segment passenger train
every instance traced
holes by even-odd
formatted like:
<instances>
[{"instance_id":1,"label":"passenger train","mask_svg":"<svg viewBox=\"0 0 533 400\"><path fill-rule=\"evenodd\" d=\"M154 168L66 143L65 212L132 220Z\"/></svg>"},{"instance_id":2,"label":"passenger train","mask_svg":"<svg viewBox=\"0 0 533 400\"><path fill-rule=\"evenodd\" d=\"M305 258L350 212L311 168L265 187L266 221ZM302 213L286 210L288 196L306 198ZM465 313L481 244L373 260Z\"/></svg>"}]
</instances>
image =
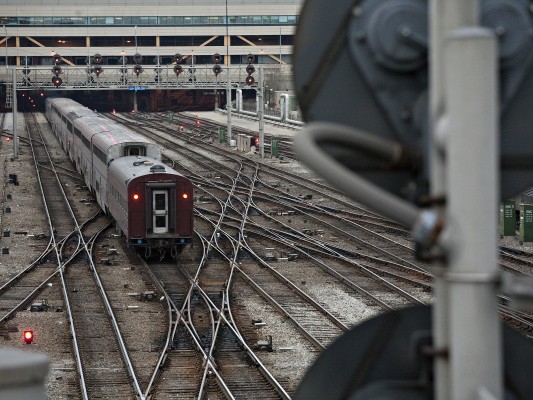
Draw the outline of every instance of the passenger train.
<instances>
[{"instance_id":1,"label":"passenger train","mask_svg":"<svg viewBox=\"0 0 533 400\"><path fill-rule=\"evenodd\" d=\"M191 239L193 231L193 190L191 181L176 171L162 164L160 147L145 138L68 98L49 98L46 102L46 116L59 140L80 174L103 210L115 220L117 226L125 235L129 246L144 250L145 257L149 258L156 249L161 257L169 251L174 258Z\"/></svg>"}]
</instances>

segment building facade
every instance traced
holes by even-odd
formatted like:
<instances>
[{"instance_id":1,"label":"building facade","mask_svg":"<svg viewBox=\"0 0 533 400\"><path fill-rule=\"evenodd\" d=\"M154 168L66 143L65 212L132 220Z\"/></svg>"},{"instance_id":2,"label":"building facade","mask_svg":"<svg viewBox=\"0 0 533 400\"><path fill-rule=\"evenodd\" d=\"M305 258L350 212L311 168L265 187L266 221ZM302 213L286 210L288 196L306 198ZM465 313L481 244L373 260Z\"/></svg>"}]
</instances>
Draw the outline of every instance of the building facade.
<instances>
[{"instance_id":1,"label":"building facade","mask_svg":"<svg viewBox=\"0 0 533 400\"><path fill-rule=\"evenodd\" d=\"M247 54L255 55L255 64L291 64L293 36L303 0L82 0L0 0L0 66L53 65L53 55L59 54L67 65L86 65L95 54L101 54L104 65L119 65L124 61L131 64L136 53L142 56L142 64L171 64L176 53L182 54L186 64L211 64L213 53L221 54L223 64L247 63Z\"/></svg>"}]
</instances>

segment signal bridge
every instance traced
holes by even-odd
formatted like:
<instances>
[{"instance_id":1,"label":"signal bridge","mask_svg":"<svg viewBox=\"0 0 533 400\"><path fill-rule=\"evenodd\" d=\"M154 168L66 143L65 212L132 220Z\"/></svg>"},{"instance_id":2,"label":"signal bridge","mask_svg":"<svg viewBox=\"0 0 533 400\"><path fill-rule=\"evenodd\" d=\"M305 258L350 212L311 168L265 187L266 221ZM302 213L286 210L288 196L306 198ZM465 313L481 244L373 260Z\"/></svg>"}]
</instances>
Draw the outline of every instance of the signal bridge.
<instances>
[{"instance_id":1,"label":"signal bridge","mask_svg":"<svg viewBox=\"0 0 533 400\"><path fill-rule=\"evenodd\" d=\"M111 66L105 65L83 66L37 66L15 67L16 90L132 90L177 89L226 89L228 80L232 88L258 88L254 77L248 73L246 65L229 66L201 65L186 65L171 64L167 65L117 65ZM7 80L7 86L12 85L13 78Z\"/></svg>"}]
</instances>

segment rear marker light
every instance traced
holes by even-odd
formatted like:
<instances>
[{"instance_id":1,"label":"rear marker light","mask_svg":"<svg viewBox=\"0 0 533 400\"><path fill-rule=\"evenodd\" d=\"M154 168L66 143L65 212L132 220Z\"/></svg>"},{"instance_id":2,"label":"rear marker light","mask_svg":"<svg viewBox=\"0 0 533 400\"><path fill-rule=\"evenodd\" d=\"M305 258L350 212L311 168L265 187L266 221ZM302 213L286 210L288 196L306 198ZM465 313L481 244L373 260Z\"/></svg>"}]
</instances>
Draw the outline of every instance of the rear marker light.
<instances>
[{"instance_id":1,"label":"rear marker light","mask_svg":"<svg viewBox=\"0 0 533 400\"><path fill-rule=\"evenodd\" d=\"M188 194L185 193L181 196L185 199L187 199L188 198Z\"/></svg>"},{"instance_id":2,"label":"rear marker light","mask_svg":"<svg viewBox=\"0 0 533 400\"><path fill-rule=\"evenodd\" d=\"M137 194L134 194L133 197L134 200L137 200L141 197Z\"/></svg>"}]
</instances>

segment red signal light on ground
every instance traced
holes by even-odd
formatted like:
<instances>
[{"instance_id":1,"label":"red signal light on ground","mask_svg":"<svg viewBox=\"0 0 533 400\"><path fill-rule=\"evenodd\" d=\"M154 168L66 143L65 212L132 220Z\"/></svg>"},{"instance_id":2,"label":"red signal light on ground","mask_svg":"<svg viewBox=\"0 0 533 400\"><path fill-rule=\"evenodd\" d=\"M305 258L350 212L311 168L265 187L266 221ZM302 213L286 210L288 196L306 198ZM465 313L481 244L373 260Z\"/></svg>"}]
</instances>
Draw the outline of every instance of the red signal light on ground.
<instances>
[{"instance_id":1,"label":"red signal light on ground","mask_svg":"<svg viewBox=\"0 0 533 400\"><path fill-rule=\"evenodd\" d=\"M6 141L8 142L12 139L10 137L6 137Z\"/></svg>"},{"instance_id":2,"label":"red signal light on ground","mask_svg":"<svg viewBox=\"0 0 533 400\"><path fill-rule=\"evenodd\" d=\"M255 139L255 144L257 147L260 143L260 139L261 138L257 137Z\"/></svg>"},{"instance_id":3,"label":"red signal light on ground","mask_svg":"<svg viewBox=\"0 0 533 400\"><path fill-rule=\"evenodd\" d=\"M140 196L139 194L135 193L136 194L132 194L134 195L132 196L134 200L139 200Z\"/></svg>"},{"instance_id":4,"label":"red signal light on ground","mask_svg":"<svg viewBox=\"0 0 533 400\"><path fill-rule=\"evenodd\" d=\"M33 342L34 336L33 331L31 330L24 330L23 334L23 338L26 344L30 344Z\"/></svg>"},{"instance_id":5,"label":"red signal light on ground","mask_svg":"<svg viewBox=\"0 0 533 400\"><path fill-rule=\"evenodd\" d=\"M200 126L200 120L196 120L196 122L195 120L196 126Z\"/></svg>"}]
</instances>

